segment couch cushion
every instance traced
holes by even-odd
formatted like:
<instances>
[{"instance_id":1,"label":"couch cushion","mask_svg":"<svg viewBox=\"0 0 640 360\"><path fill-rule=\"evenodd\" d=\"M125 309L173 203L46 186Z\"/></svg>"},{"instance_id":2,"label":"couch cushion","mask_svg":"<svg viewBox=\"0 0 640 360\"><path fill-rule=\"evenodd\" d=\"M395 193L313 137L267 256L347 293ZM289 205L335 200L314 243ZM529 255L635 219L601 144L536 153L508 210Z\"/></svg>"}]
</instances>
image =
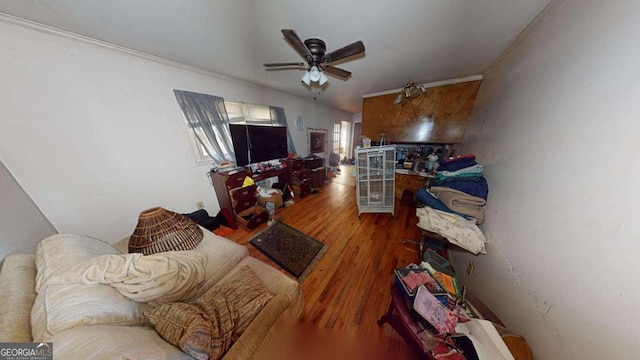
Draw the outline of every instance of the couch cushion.
<instances>
[{"instance_id":1,"label":"couch cushion","mask_svg":"<svg viewBox=\"0 0 640 360\"><path fill-rule=\"evenodd\" d=\"M205 313L209 320L211 329L210 348L210 358L217 359L221 358L246 329L260 311L273 297L255 273L247 266L246 266L239 270L225 282L213 287L199 298L189 304L181 303L170 304L161 306L145 314L164 338L187 352L189 351L181 346L181 342L185 337L185 331L191 327L184 322L190 320L200 322L204 317ZM198 313L193 307L187 306L192 304L203 313ZM167 332L174 336L166 336ZM174 329L168 329L173 324ZM196 340L201 341L201 336ZM204 335L203 331L198 335ZM163 321L158 321L161 317Z\"/></svg>"},{"instance_id":2,"label":"couch cushion","mask_svg":"<svg viewBox=\"0 0 640 360\"><path fill-rule=\"evenodd\" d=\"M36 296L35 289L35 278L36 274L35 257L33 254L10 254L4 258L1 266L0 279L0 325L0 342L31 342L32 340L30 321L30 313Z\"/></svg>"},{"instance_id":3,"label":"couch cushion","mask_svg":"<svg viewBox=\"0 0 640 360\"><path fill-rule=\"evenodd\" d=\"M290 295L295 302L302 294L298 282L288 275L274 267L264 262L253 257L250 256L243 259L220 280L220 284L229 281L231 277L236 276L235 273L245 267L250 267L253 271L272 294L286 293Z\"/></svg>"},{"instance_id":4,"label":"couch cushion","mask_svg":"<svg viewBox=\"0 0 640 360\"><path fill-rule=\"evenodd\" d=\"M85 236L69 234L57 234L48 237L39 242L36 248L36 266L37 270L36 283L36 292L39 292L42 286L51 275L64 270L69 266L89 259L96 256L110 254L120 254L120 251L107 243L97 239Z\"/></svg>"},{"instance_id":5,"label":"couch cushion","mask_svg":"<svg viewBox=\"0 0 640 360\"><path fill-rule=\"evenodd\" d=\"M140 326L122 326L92 325L66 330L57 334L49 339L53 343L54 359L76 360L97 359L142 359L187 360L192 358L161 338L152 327Z\"/></svg>"},{"instance_id":6,"label":"couch cushion","mask_svg":"<svg viewBox=\"0 0 640 360\"><path fill-rule=\"evenodd\" d=\"M38 292L31 313L31 324L34 341L44 341L58 332L78 326L92 324L120 324L124 325L139 324L145 324L146 320L139 308L141 305L123 296L114 288L108 285L85 285L76 280L65 283L48 284L63 274L73 265L79 264L101 255L120 254L120 252L109 244L96 239L78 235L60 234L45 238L37 245L36 256L37 273L36 278L36 288Z\"/></svg>"},{"instance_id":7,"label":"couch cushion","mask_svg":"<svg viewBox=\"0 0 640 360\"><path fill-rule=\"evenodd\" d=\"M199 287L197 293L192 299L199 297L217 283L232 269L243 259L249 256L249 252L247 248L230 240L205 230L203 239L200 245L194 251L201 253L207 258L207 263L205 269L205 281Z\"/></svg>"},{"instance_id":8,"label":"couch cushion","mask_svg":"<svg viewBox=\"0 0 640 360\"><path fill-rule=\"evenodd\" d=\"M147 323L142 310L147 307L123 296L115 289L108 285L64 284L48 284L37 295L31 314L31 321L33 341L47 341L53 335L64 330L85 325L100 324L127 325L139 325Z\"/></svg>"},{"instance_id":9,"label":"couch cushion","mask_svg":"<svg viewBox=\"0 0 640 360\"><path fill-rule=\"evenodd\" d=\"M224 359L253 359L257 354L259 347L270 337L280 332L282 324L298 321L298 318L294 317L292 313L293 306L291 297L287 294L281 293L274 296L259 313L243 333L225 355ZM278 357L273 357L273 359L278 359Z\"/></svg>"}]
</instances>

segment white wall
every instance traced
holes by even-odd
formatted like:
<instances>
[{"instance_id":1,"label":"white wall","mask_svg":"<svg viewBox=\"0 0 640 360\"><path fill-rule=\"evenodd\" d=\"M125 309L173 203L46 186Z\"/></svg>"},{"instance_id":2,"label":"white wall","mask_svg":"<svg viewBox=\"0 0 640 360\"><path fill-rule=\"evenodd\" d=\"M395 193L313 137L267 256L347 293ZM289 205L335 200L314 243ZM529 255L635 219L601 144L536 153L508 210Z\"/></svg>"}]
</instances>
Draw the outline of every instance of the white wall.
<instances>
[{"instance_id":1,"label":"white wall","mask_svg":"<svg viewBox=\"0 0 640 360\"><path fill-rule=\"evenodd\" d=\"M47 236L56 233L55 229L39 210L33 202L16 181L0 160L0 163L0 253L0 262L8 253L34 253L37 242Z\"/></svg>"},{"instance_id":2,"label":"white wall","mask_svg":"<svg viewBox=\"0 0 640 360\"><path fill-rule=\"evenodd\" d=\"M195 211L197 201L203 201L207 210L214 216L220 209L214 191L206 175L211 165L196 165L187 129L173 93L174 88L212 94L227 98L284 107L298 152L307 156L306 131L298 132L292 125L296 115L304 115L308 127L330 129L335 121L350 120L351 114L321 106L316 103L242 82L196 71L73 38L26 26L0 17L0 42L2 49L0 60L0 98L0 158L17 180L59 232L84 234L112 241L131 233L135 226L139 212L149 207L160 206L178 212Z\"/></svg>"},{"instance_id":3,"label":"white wall","mask_svg":"<svg viewBox=\"0 0 640 360\"><path fill-rule=\"evenodd\" d=\"M525 39L484 77L462 151L476 154L480 163L484 164L490 188L486 222L482 227L488 238L488 255L476 257L461 253L454 254L455 264L462 276L469 260L474 260L477 269L470 279L465 276L461 279L512 328L525 335L537 359L636 359L640 341L635 329L640 322L640 289L638 285L640 244L640 188L637 181L640 176L640 46L640 1L567 0L553 2Z\"/></svg>"}]
</instances>

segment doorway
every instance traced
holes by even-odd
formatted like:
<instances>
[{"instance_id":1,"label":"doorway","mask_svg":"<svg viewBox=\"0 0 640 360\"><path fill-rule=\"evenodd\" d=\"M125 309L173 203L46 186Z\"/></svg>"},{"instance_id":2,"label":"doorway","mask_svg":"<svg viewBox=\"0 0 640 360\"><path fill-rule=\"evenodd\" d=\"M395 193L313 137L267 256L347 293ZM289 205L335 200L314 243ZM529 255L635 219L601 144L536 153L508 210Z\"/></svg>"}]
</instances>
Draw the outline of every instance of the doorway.
<instances>
[{"instance_id":1,"label":"doorway","mask_svg":"<svg viewBox=\"0 0 640 360\"><path fill-rule=\"evenodd\" d=\"M333 143L333 153L338 154L341 161L346 158L348 159L352 157L350 149L350 138L351 126L350 122L346 121L342 121L334 124Z\"/></svg>"},{"instance_id":2,"label":"doorway","mask_svg":"<svg viewBox=\"0 0 640 360\"><path fill-rule=\"evenodd\" d=\"M355 151L356 147L360 145L361 127L361 122L354 122L353 125L351 152L349 157L352 159L355 157Z\"/></svg>"}]
</instances>

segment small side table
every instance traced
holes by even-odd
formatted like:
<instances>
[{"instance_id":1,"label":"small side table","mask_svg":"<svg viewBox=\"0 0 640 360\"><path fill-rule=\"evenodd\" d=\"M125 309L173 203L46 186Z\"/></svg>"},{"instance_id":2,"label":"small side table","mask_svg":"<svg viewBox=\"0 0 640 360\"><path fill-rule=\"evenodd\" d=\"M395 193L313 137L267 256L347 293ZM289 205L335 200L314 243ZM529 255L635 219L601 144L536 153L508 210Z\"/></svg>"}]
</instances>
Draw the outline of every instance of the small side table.
<instances>
[{"instance_id":1,"label":"small side table","mask_svg":"<svg viewBox=\"0 0 640 360\"><path fill-rule=\"evenodd\" d=\"M391 300L387 311L377 322L378 326L381 326L385 323L389 323L408 344L420 357L420 359L433 360L424 350L424 346L418 335L419 331L421 330L417 323L411 318L410 310L407 305L402 292L396 285L391 285Z\"/></svg>"},{"instance_id":2,"label":"small side table","mask_svg":"<svg viewBox=\"0 0 640 360\"><path fill-rule=\"evenodd\" d=\"M391 300L387 312L376 322L380 326L388 322L420 357L420 359L429 360L435 360L425 352L423 340L419 336L421 329L417 322L413 319L404 294L394 283L391 287ZM503 327L505 326L497 317L494 313L490 311L487 307L471 294L467 293L467 299L483 318Z\"/></svg>"}]
</instances>

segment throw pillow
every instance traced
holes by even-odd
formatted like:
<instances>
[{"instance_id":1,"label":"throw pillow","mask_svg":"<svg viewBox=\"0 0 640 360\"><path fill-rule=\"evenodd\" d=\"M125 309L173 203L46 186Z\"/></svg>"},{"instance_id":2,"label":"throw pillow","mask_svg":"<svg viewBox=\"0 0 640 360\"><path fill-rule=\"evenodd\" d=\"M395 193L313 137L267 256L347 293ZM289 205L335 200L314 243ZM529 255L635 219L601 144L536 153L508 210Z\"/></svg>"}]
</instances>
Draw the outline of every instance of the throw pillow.
<instances>
[{"instance_id":1,"label":"throw pillow","mask_svg":"<svg viewBox=\"0 0 640 360\"><path fill-rule=\"evenodd\" d=\"M246 329L260 311L273 297L254 271L249 266L244 266L223 283L215 286L192 303L209 315L212 325L212 335L211 358L216 359L221 358Z\"/></svg>"},{"instance_id":2,"label":"throw pillow","mask_svg":"<svg viewBox=\"0 0 640 360\"><path fill-rule=\"evenodd\" d=\"M48 278L66 270L70 266L87 260L97 256L109 254L120 254L120 251L113 247L109 244L100 240L86 236L71 234L54 234L40 241L36 248L36 265L37 269L36 282L36 292L39 292L42 287L46 284Z\"/></svg>"},{"instance_id":3,"label":"throw pillow","mask_svg":"<svg viewBox=\"0 0 640 360\"><path fill-rule=\"evenodd\" d=\"M184 352L193 357L200 360L205 360L209 358L212 337L210 319L204 312L194 305L186 303L174 303L160 306L145 314L160 336L168 342L176 346Z\"/></svg>"},{"instance_id":4,"label":"throw pillow","mask_svg":"<svg viewBox=\"0 0 640 360\"><path fill-rule=\"evenodd\" d=\"M207 340L207 333L202 330L202 320L208 321L210 330L208 358L215 359L221 358L242 334L261 310L273 297L254 271L249 266L244 266L226 281L211 288L199 298L189 303L174 303L161 306L145 314L161 336L166 340L192 356L196 356L189 352L195 348L195 343L201 344ZM198 344L196 353L200 356L206 348ZM189 344L191 347L189 351L185 344ZM204 357L196 357L202 360Z\"/></svg>"}]
</instances>

